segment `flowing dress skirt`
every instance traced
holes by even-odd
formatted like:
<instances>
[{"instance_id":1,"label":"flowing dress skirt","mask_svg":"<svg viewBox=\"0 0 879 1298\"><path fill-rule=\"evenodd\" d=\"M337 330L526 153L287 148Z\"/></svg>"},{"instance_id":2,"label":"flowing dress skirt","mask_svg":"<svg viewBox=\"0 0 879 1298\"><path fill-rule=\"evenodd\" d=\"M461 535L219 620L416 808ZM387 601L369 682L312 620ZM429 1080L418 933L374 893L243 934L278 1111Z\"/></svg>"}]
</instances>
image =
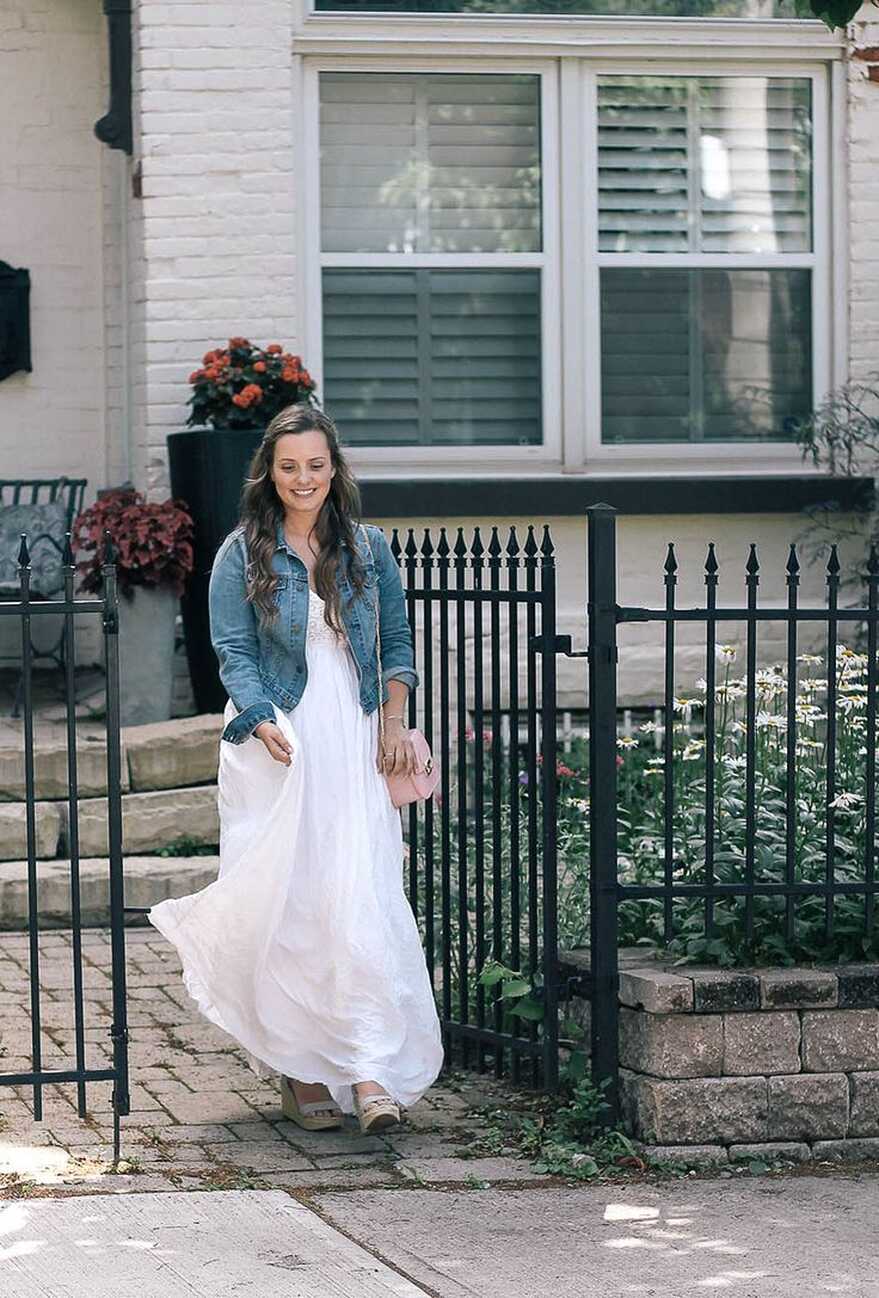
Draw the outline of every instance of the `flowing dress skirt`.
<instances>
[{"instance_id":1,"label":"flowing dress skirt","mask_svg":"<svg viewBox=\"0 0 879 1298\"><path fill-rule=\"evenodd\" d=\"M238 745L221 741L218 780L220 863L217 880L195 894L158 903L147 912L150 922L176 947L182 963L184 985L203 1015L239 1042L252 1069L262 1078L280 1072L304 1082L323 1082L343 1112L353 1113L352 1083L373 1079L404 1107L413 1105L436 1079L444 1061L440 1025L417 925L404 891L402 822L376 764L378 713L365 714L360 703L357 671L348 646L323 620L323 601L309 590L306 690L290 713L276 708L276 721L294 750L290 767L273 760L255 736ZM229 702L224 722L236 714Z\"/></svg>"}]
</instances>

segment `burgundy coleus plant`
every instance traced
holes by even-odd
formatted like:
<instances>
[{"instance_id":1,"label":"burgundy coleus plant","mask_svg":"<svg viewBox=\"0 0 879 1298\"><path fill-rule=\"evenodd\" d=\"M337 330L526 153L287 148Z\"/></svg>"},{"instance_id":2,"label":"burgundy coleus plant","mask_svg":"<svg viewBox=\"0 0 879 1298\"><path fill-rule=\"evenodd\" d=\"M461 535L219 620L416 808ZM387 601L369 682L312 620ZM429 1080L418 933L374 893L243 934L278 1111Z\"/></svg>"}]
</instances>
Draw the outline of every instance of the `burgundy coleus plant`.
<instances>
[{"instance_id":1,"label":"burgundy coleus plant","mask_svg":"<svg viewBox=\"0 0 879 1298\"><path fill-rule=\"evenodd\" d=\"M171 588L178 597L183 593L186 581L193 568L193 521L183 501L148 502L142 493L130 488L121 488L106 493L75 518L72 531L72 546L76 555L86 555L76 566L82 576L81 589L93 593L101 592L105 544L105 533L109 533L116 550L117 581L120 593L131 599L137 587Z\"/></svg>"}]
</instances>

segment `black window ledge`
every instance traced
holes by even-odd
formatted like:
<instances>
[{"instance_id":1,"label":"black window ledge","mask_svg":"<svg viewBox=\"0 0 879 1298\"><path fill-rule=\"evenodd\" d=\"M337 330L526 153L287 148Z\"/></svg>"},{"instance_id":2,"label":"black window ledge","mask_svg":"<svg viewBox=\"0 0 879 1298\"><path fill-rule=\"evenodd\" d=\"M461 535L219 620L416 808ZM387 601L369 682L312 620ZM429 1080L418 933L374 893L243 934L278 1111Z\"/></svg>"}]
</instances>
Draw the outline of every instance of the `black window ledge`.
<instances>
[{"instance_id":1,"label":"black window ledge","mask_svg":"<svg viewBox=\"0 0 879 1298\"><path fill-rule=\"evenodd\" d=\"M870 508L874 479L803 475L780 476L758 475L753 476L698 476L654 479L647 477L586 478L580 477L549 478L545 477L459 479L426 477L408 479L358 478L365 517L484 516L572 516L582 514L588 505L606 503L627 515L797 513L808 507L828 502L843 512Z\"/></svg>"}]
</instances>

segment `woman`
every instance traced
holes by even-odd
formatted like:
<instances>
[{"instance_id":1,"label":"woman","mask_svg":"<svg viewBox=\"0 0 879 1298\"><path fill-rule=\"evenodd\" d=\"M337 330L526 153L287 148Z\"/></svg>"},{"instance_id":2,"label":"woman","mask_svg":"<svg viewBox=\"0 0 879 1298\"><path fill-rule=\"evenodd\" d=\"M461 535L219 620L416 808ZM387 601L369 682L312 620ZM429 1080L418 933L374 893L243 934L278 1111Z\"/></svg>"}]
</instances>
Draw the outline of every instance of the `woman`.
<instances>
[{"instance_id":1,"label":"woman","mask_svg":"<svg viewBox=\"0 0 879 1298\"><path fill-rule=\"evenodd\" d=\"M196 894L156 904L148 918L180 951L185 986L205 1016L238 1040L258 1076L279 1072L283 1113L307 1129L340 1127L345 1113L356 1112L364 1133L400 1122L400 1106L412 1105L438 1077L443 1057L440 1026L416 923L402 886L402 817L391 801L384 774L415 770L415 754L403 720L407 692L419 684L398 566L379 527L358 525L359 493L330 418L308 405L286 408L272 421L253 459L243 495L240 526L225 539L214 560L209 593L211 636L228 696L219 762L220 864L217 880ZM382 679L377 672L376 611L380 616ZM385 748L381 750L377 707L384 708Z\"/></svg>"}]
</instances>

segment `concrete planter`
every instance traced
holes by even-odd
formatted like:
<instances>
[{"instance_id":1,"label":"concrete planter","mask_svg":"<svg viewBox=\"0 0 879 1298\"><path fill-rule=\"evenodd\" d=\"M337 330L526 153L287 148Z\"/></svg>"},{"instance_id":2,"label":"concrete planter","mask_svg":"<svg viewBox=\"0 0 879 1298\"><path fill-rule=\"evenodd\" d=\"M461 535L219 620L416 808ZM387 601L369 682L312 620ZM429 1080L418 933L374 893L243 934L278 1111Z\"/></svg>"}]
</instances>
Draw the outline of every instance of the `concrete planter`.
<instances>
[{"instance_id":1,"label":"concrete planter","mask_svg":"<svg viewBox=\"0 0 879 1298\"><path fill-rule=\"evenodd\" d=\"M120 595L119 606L120 709L122 725L135 725L169 720L171 713L173 681L174 629L179 600L171 589L138 587L132 599Z\"/></svg>"}]
</instances>

